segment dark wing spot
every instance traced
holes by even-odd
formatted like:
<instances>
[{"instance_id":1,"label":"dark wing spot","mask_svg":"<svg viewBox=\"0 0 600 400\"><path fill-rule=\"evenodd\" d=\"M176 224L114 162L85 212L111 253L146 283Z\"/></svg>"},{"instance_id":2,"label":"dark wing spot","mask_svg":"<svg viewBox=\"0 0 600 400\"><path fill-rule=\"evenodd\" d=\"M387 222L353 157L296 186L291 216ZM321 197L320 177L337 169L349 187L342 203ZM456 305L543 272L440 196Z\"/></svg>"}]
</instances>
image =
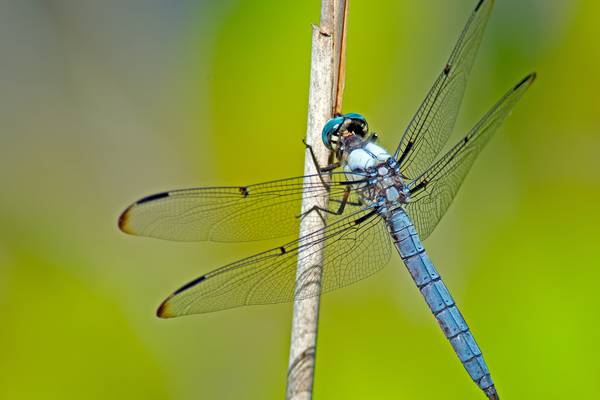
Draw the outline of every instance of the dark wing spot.
<instances>
[{"instance_id":1,"label":"dark wing spot","mask_svg":"<svg viewBox=\"0 0 600 400\"><path fill-rule=\"evenodd\" d=\"M448 76L450 72L452 67L450 64L446 64L446 66L445 66L443 71L444 75Z\"/></svg>"},{"instance_id":2,"label":"dark wing spot","mask_svg":"<svg viewBox=\"0 0 600 400\"><path fill-rule=\"evenodd\" d=\"M249 193L248 188L246 187L240 187L239 190L240 192L244 198L248 197Z\"/></svg>"},{"instance_id":3,"label":"dark wing spot","mask_svg":"<svg viewBox=\"0 0 600 400\"><path fill-rule=\"evenodd\" d=\"M169 192L161 192L163 193L159 193L155 194L145 197L135 203L138 205L148 202L156 200L167 197L169 197Z\"/></svg>"},{"instance_id":4,"label":"dark wing spot","mask_svg":"<svg viewBox=\"0 0 600 400\"><path fill-rule=\"evenodd\" d=\"M285 254L286 252L286 251L285 247L281 246L280 248L281 254Z\"/></svg>"},{"instance_id":5,"label":"dark wing spot","mask_svg":"<svg viewBox=\"0 0 600 400\"><path fill-rule=\"evenodd\" d=\"M530 81L531 84L536 78L537 74L535 72L530 74L525 77L517 84L515 86L513 89L513 91L518 89L519 88L524 84L529 81Z\"/></svg>"},{"instance_id":6,"label":"dark wing spot","mask_svg":"<svg viewBox=\"0 0 600 400\"><path fill-rule=\"evenodd\" d=\"M412 140L408 142L401 156L398 160L398 164L402 164L402 163L411 150L414 144L414 140L413 142Z\"/></svg>"},{"instance_id":7,"label":"dark wing spot","mask_svg":"<svg viewBox=\"0 0 600 400\"><path fill-rule=\"evenodd\" d=\"M176 295L192 287L205 280L206 278L206 276L204 275L186 284L173 293L173 295Z\"/></svg>"},{"instance_id":8,"label":"dark wing spot","mask_svg":"<svg viewBox=\"0 0 600 400\"><path fill-rule=\"evenodd\" d=\"M156 315L161 318L170 318L171 316L168 312L167 307L167 303L170 298L161 303L161 304L157 310Z\"/></svg>"},{"instance_id":9,"label":"dark wing spot","mask_svg":"<svg viewBox=\"0 0 600 400\"><path fill-rule=\"evenodd\" d=\"M372 211L367 214L366 214L354 221L355 225L358 225L369 219L374 215L377 213L378 209L373 209Z\"/></svg>"},{"instance_id":10,"label":"dark wing spot","mask_svg":"<svg viewBox=\"0 0 600 400\"><path fill-rule=\"evenodd\" d=\"M131 207L130 205L120 216L118 222L118 226L120 230L126 233L131 233L127 227L127 225L129 218Z\"/></svg>"},{"instance_id":11,"label":"dark wing spot","mask_svg":"<svg viewBox=\"0 0 600 400\"><path fill-rule=\"evenodd\" d=\"M424 179L417 185L408 192L411 194L413 194L422 189L425 189L429 182L427 179Z\"/></svg>"}]
</instances>

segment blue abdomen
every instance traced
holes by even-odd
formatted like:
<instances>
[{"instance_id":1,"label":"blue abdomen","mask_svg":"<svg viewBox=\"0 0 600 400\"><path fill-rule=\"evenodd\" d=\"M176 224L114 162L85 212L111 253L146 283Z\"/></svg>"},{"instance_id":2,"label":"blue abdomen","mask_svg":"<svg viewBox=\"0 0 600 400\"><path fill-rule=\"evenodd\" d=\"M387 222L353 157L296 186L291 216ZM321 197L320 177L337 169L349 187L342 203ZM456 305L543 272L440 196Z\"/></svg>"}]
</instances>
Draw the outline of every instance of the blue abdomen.
<instances>
[{"instance_id":1,"label":"blue abdomen","mask_svg":"<svg viewBox=\"0 0 600 400\"><path fill-rule=\"evenodd\" d=\"M486 394L491 399L498 399L497 393L482 354L472 335L466 322L456 305L446 286L428 256L419 238L413 223L403 209L399 208L392 213L388 220L389 229L400 255L412 277L445 335L450 342L461 362L473 380Z\"/></svg>"}]
</instances>

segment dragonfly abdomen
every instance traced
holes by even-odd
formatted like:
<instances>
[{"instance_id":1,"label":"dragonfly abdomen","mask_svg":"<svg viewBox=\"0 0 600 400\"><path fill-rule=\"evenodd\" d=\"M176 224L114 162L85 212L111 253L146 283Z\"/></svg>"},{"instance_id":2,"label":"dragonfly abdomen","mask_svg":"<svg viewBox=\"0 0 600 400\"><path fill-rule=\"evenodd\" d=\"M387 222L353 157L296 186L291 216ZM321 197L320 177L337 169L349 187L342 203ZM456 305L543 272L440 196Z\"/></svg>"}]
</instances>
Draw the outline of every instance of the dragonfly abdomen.
<instances>
[{"instance_id":1,"label":"dragonfly abdomen","mask_svg":"<svg viewBox=\"0 0 600 400\"><path fill-rule=\"evenodd\" d=\"M420 240L413 223L403 209L396 209L388 219L388 226L399 253L414 281L423 296L445 335L450 342L461 362L473 380L486 394L491 399L499 399L497 392L482 354L472 335L466 322L461 314L448 290L427 254Z\"/></svg>"}]
</instances>

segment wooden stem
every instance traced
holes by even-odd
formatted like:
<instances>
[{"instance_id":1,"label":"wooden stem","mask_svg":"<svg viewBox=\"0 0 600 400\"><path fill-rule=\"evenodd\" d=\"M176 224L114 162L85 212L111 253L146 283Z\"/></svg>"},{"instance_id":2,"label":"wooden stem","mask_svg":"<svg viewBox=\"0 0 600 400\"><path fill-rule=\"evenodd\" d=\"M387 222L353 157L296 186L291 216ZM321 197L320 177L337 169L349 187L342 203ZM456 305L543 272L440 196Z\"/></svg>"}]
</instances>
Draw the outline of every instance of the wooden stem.
<instances>
[{"instance_id":1,"label":"wooden stem","mask_svg":"<svg viewBox=\"0 0 600 400\"><path fill-rule=\"evenodd\" d=\"M318 162L322 165L326 165L329 157L329 152L321 140L321 132L326 122L335 113L341 113L345 74L345 43L348 0L322 0L321 18L320 26L313 26L309 99L306 143L312 146ZM286 400L308 400L312 399L319 309L319 297L304 298L303 294L321 287L321 274L323 262L323 247L316 249L313 245L310 250L310 256L300 250L298 257L297 277L303 277L303 285L296 287L296 299L294 306L286 394ZM324 227L324 222L317 213L308 213L301 221L299 234L301 238ZM302 203L302 215L314 206L327 207L328 199L306 196ZM304 175L317 174L317 169L307 149L305 159ZM306 277L310 278L308 284Z\"/></svg>"}]
</instances>

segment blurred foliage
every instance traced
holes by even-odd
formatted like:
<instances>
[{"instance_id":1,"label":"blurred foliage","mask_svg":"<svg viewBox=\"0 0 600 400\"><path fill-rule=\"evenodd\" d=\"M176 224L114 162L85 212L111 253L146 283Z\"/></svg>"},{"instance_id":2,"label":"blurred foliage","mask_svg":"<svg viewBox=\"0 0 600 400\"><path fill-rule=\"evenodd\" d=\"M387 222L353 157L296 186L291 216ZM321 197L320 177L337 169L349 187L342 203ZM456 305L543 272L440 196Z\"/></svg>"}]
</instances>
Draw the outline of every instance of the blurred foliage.
<instances>
[{"instance_id":1,"label":"blurred foliage","mask_svg":"<svg viewBox=\"0 0 600 400\"><path fill-rule=\"evenodd\" d=\"M229 261L271 245L267 243L237 245L172 243L124 236L116 228L116 217L128 202L155 191L186 186L249 183L301 174L308 88L311 23L318 23L320 2L232 1L223 2L114 0L83 2L72 0L7 0L0 2L1 178L4 189L0 198L0 304L4 310L1 329L0 398L278 399L284 395L291 305L256 307L167 321L154 318L154 308L165 295L185 281ZM498 0L467 93L455 138L466 131L496 99L530 70L538 70L539 78L477 162L444 220L426 245L473 329L504 398L556 399L585 397L600 373L595 353L600 301L594 294L600 273L598 259L600 179L597 150L600 146L597 94L600 90L599 3L590 1ZM482 398L444 339L398 258L381 273L367 281L323 297L315 387L317 399ZM351 3L345 110L363 113L388 147L393 146L445 60L475 0L413 2L382 0Z\"/></svg>"}]
</instances>

